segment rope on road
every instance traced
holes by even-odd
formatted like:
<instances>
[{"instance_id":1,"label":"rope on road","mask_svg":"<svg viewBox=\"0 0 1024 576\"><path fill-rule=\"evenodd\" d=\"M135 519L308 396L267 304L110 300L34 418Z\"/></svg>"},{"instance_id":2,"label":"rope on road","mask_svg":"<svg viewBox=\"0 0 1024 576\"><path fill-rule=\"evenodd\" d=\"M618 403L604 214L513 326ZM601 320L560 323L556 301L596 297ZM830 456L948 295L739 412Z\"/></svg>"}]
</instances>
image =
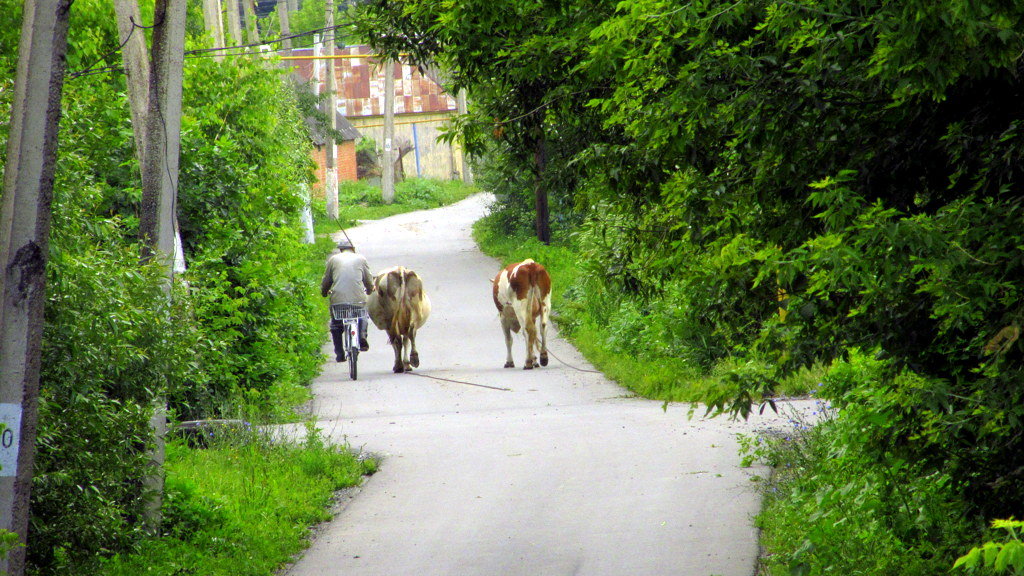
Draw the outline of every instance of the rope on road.
<instances>
[{"instance_id":1,"label":"rope on road","mask_svg":"<svg viewBox=\"0 0 1024 576\"><path fill-rule=\"evenodd\" d=\"M405 374L427 378L442 381L467 385L502 391L513 391L509 388L499 387L463 381L439 377L421 373L413 372L405 372Z\"/></svg>"},{"instance_id":2,"label":"rope on road","mask_svg":"<svg viewBox=\"0 0 1024 576\"><path fill-rule=\"evenodd\" d=\"M575 370L582 372L591 373L602 374L604 373L598 370L584 369L573 365L566 362L553 353L549 348L547 353L552 357L566 366Z\"/></svg>"}]
</instances>

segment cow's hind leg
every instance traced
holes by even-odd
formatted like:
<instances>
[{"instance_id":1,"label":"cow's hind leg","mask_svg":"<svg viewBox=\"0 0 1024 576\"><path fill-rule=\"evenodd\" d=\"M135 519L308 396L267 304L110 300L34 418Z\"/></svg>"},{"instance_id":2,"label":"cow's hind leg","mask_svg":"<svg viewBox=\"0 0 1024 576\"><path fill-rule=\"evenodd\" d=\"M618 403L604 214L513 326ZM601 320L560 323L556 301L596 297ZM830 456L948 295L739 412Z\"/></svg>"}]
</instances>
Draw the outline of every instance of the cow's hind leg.
<instances>
[{"instance_id":1,"label":"cow's hind leg","mask_svg":"<svg viewBox=\"0 0 1024 576\"><path fill-rule=\"evenodd\" d=\"M390 339L390 342L394 350L395 355L395 359L393 367L393 373L403 373L405 370L402 358L402 339L399 335Z\"/></svg>"},{"instance_id":2,"label":"cow's hind leg","mask_svg":"<svg viewBox=\"0 0 1024 576\"><path fill-rule=\"evenodd\" d=\"M512 368L515 366L512 354L513 338L513 331L518 332L519 327L515 316L504 312L501 315L501 325L504 335L507 353L506 361L503 368Z\"/></svg>"},{"instance_id":3,"label":"cow's hind leg","mask_svg":"<svg viewBox=\"0 0 1024 576\"><path fill-rule=\"evenodd\" d=\"M547 366L549 361L548 356L548 351L546 345L546 338L547 318L546 314L540 314L540 366Z\"/></svg>"},{"instance_id":4,"label":"cow's hind leg","mask_svg":"<svg viewBox=\"0 0 1024 576\"><path fill-rule=\"evenodd\" d=\"M419 357L416 348L415 338L416 330L412 329L409 336L409 340L411 344L411 351L409 355L409 360L411 367L418 368L419 366Z\"/></svg>"},{"instance_id":5,"label":"cow's hind leg","mask_svg":"<svg viewBox=\"0 0 1024 576\"><path fill-rule=\"evenodd\" d=\"M411 372L413 369L411 362L410 354L411 340L409 336L402 336L403 348L403 367L406 372Z\"/></svg>"},{"instance_id":6,"label":"cow's hind leg","mask_svg":"<svg viewBox=\"0 0 1024 576\"><path fill-rule=\"evenodd\" d=\"M536 327L533 322L528 320L525 327L526 345L526 359L524 365L524 370L530 370L538 366L535 354L535 350L537 346L537 340Z\"/></svg>"}]
</instances>

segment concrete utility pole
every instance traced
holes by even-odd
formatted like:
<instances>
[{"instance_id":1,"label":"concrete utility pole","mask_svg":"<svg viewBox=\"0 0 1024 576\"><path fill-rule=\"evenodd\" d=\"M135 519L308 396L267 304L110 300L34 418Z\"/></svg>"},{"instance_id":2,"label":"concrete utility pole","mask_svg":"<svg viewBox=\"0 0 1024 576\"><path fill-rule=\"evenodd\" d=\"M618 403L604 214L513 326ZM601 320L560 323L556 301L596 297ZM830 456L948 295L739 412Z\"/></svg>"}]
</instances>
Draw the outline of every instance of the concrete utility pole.
<instances>
[{"instance_id":1,"label":"concrete utility pole","mask_svg":"<svg viewBox=\"0 0 1024 576\"><path fill-rule=\"evenodd\" d=\"M115 10L119 33L119 39L122 44L122 57L126 71L129 101L136 155L140 168L145 166L144 150L150 86L149 64L143 28L134 25L140 21L138 4L136 0L115 0ZM185 266L180 236L175 213L175 253L174 272L184 272ZM219 7L219 0L204 0L204 11L211 3ZM219 27L220 16L219 11L213 10Z\"/></svg>"},{"instance_id":2,"label":"concrete utility pole","mask_svg":"<svg viewBox=\"0 0 1024 576\"><path fill-rule=\"evenodd\" d=\"M143 243L142 260L160 259L167 269L166 293L169 298L173 279L173 256L175 252L175 209L179 168L180 136L186 5L185 0L157 0L155 9L152 54L144 151L145 163L142 168L142 200L140 214L140 237ZM164 458L164 437L166 433L166 411L163 397L154 402L154 412L151 422L156 441L152 457L153 474L145 479L144 483L151 496L147 516L150 530L159 528L163 486L161 471Z\"/></svg>"},{"instance_id":3,"label":"concrete utility pole","mask_svg":"<svg viewBox=\"0 0 1024 576\"><path fill-rule=\"evenodd\" d=\"M337 95L334 58L328 58L326 64L327 78L326 89L327 93L326 104L329 125L331 133L325 138L325 198L328 218L337 219L339 215L339 208L336 157L337 153L334 137L337 127ZM334 28L334 0L326 0L325 27L325 44L328 56L334 56L336 43Z\"/></svg>"},{"instance_id":4,"label":"concrete utility pole","mask_svg":"<svg viewBox=\"0 0 1024 576\"><path fill-rule=\"evenodd\" d=\"M206 31L211 38L213 43L213 48L221 48L225 47L224 36L223 23L221 15L221 4L220 0L203 0L203 15ZM217 53L214 59L219 62L223 60L223 54Z\"/></svg>"},{"instance_id":5,"label":"concrete utility pole","mask_svg":"<svg viewBox=\"0 0 1024 576\"><path fill-rule=\"evenodd\" d=\"M121 51L127 79L128 94L136 155L140 166L144 166L145 120L148 108L149 78L149 69L144 28L136 28L135 23L142 24L137 0L115 0L115 10L120 41L123 45Z\"/></svg>"},{"instance_id":6,"label":"concrete utility pole","mask_svg":"<svg viewBox=\"0 0 1024 576\"><path fill-rule=\"evenodd\" d=\"M472 184L473 180L468 155L466 151L465 144L460 144L462 172L461 175L463 183ZM460 115L466 115L468 112L468 103L467 92L464 88L458 91L457 100L457 113Z\"/></svg>"},{"instance_id":7,"label":"concrete utility pole","mask_svg":"<svg viewBox=\"0 0 1024 576\"><path fill-rule=\"evenodd\" d=\"M16 533L21 544L0 559L0 573L21 576L24 572L30 495L35 452L41 346L45 297L45 269L48 257L52 194L57 148L57 137L65 67L70 0L25 0L4 177L4 192L0 209L0 391L0 421L6 425L0 435L0 529Z\"/></svg>"},{"instance_id":8,"label":"concrete utility pole","mask_svg":"<svg viewBox=\"0 0 1024 576\"><path fill-rule=\"evenodd\" d=\"M278 0L276 7L280 25L280 35L285 38L282 42L282 48L289 50L293 49L291 39L286 37L291 36L290 23L290 17L288 4L283 0Z\"/></svg>"},{"instance_id":9,"label":"concrete utility pole","mask_svg":"<svg viewBox=\"0 0 1024 576\"><path fill-rule=\"evenodd\" d=\"M394 77L396 62L389 59L383 61L383 71L385 79L384 96L383 156L382 161L382 201L388 205L394 201L395 189L395 178L393 150L394 146L394 94L395 90Z\"/></svg>"},{"instance_id":10,"label":"concrete utility pole","mask_svg":"<svg viewBox=\"0 0 1024 576\"><path fill-rule=\"evenodd\" d=\"M224 4L224 8L227 14L228 30L230 37L230 45L235 46L241 45L243 42L239 12L238 0L225 0Z\"/></svg>"},{"instance_id":11,"label":"concrete utility pole","mask_svg":"<svg viewBox=\"0 0 1024 576\"><path fill-rule=\"evenodd\" d=\"M248 43L251 44L259 43L260 39L254 3L253 0L242 0L243 8L245 14L246 24L248 32Z\"/></svg>"},{"instance_id":12,"label":"concrete utility pole","mask_svg":"<svg viewBox=\"0 0 1024 576\"><path fill-rule=\"evenodd\" d=\"M135 27L132 22L140 22L137 0L115 0L115 9L128 85L129 100L136 153L140 167L144 175L148 164L145 153L148 142L146 137L150 111L150 64L147 58L143 29ZM162 481L159 474L163 461L163 438L166 432L164 399L158 399L154 404L154 416L150 422L156 446L150 457L158 468L155 474L144 481L146 488L159 496L162 492ZM177 228L176 215L174 215L174 259L173 272L183 272L185 267L180 238ZM147 511L147 522L152 528L160 524L160 508L151 506Z\"/></svg>"}]
</instances>

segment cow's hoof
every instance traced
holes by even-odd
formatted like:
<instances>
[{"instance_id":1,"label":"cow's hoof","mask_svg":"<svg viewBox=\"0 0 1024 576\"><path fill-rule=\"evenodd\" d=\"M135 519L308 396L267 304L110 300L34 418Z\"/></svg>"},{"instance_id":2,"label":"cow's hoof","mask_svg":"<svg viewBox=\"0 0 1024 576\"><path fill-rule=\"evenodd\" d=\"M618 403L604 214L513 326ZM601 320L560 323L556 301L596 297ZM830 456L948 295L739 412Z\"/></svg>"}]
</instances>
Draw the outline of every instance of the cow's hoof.
<instances>
[{"instance_id":1,"label":"cow's hoof","mask_svg":"<svg viewBox=\"0 0 1024 576\"><path fill-rule=\"evenodd\" d=\"M400 365L395 365L393 368L393 372L396 373L403 373L404 371L404 367Z\"/></svg>"},{"instance_id":2,"label":"cow's hoof","mask_svg":"<svg viewBox=\"0 0 1024 576\"><path fill-rule=\"evenodd\" d=\"M419 365L419 360L418 353L412 353L410 356L410 363L412 367L418 367Z\"/></svg>"},{"instance_id":3,"label":"cow's hoof","mask_svg":"<svg viewBox=\"0 0 1024 576\"><path fill-rule=\"evenodd\" d=\"M546 355L541 355L540 358L540 366L547 366L548 364L548 356Z\"/></svg>"},{"instance_id":4,"label":"cow's hoof","mask_svg":"<svg viewBox=\"0 0 1024 576\"><path fill-rule=\"evenodd\" d=\"M515 367L514 362L510 361L509 361L505 363L504 368L513 368Z\"/></svg>"},{"instance_id":5,"label":"cow's hoof","mask_svg":"<svg viewBox=\"0 0 1024 576\"><path fill-rule=\"evenodd\" d=\"M534 367L533 363L529 362L527 362L524 367L523 369L526 370L532 370Z\"/></svg>"}]
</instances>

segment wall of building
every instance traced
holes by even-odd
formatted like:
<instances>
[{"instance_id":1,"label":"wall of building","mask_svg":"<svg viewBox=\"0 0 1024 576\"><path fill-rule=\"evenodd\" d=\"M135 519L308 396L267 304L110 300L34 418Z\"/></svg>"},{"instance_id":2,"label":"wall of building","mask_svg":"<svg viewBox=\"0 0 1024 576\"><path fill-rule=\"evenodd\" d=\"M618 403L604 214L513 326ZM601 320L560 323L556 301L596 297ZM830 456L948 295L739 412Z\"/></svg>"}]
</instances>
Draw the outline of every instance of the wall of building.
<instances>
[{"instance_id":1,"label":"wall of building","mask_svg":"<svg viewBox=\"0 0 1024 576\"><path fill-rule=\"evenodd\" d=\"M408 153L403 159L403 165L406 177L420 177L446 180L461 179L463 169L461 149L458 143L450 146L446 143L437 141L442 129L448 119L449 113L433 113L429 114L395 114L395 147L408 144L414 146L414 150ZM351 123L366 137L372 138L379 148L383 148L383 116L378 116L348 117Z\"/></svg>"},{"instance_id":2,"label":"wall of building","mask_svg":"<svg viewBox=\"0 0 1024 576\"><path fill-rule=\"evenodd\" d=\"M356 149L354 141L344 141L336 146L336 161L338 181L353 181L357 180L357 174ZM312 157L316 163L315 173L316 177L312 192L314 198L324 198L325 182L325 147L319 146L313 149Z\"/></svg>"},{"instance_id":3,"label":"wall of building","mask_svg":"<svg viewBox=\"0 0 1024 576\"><path fill-rule=\"evenodd\" d=\"M437 141L441 128L450 116L456 114L456 100L431 79L421 74L418 68L408 63L402 63L392 68L395 85L395 145L409 144L416 147L403 158L403 166L406 177L417 176L440 179L461 179L463 171L461 148L457 143L452 146ZM338 110L364 137L372 138L379 148L383 148L384 71L369 46L348 46L338 51L340 57L334 61L337 84ZM299 58L291 61L297 74L306 81L314 77L314 61L301 58L312 56L314 51L307 49L292 51ZM325 83L319 82L320 90L325 90ZM323 160L321 150L318 162Z\"/></svg>"}]
</instances>

